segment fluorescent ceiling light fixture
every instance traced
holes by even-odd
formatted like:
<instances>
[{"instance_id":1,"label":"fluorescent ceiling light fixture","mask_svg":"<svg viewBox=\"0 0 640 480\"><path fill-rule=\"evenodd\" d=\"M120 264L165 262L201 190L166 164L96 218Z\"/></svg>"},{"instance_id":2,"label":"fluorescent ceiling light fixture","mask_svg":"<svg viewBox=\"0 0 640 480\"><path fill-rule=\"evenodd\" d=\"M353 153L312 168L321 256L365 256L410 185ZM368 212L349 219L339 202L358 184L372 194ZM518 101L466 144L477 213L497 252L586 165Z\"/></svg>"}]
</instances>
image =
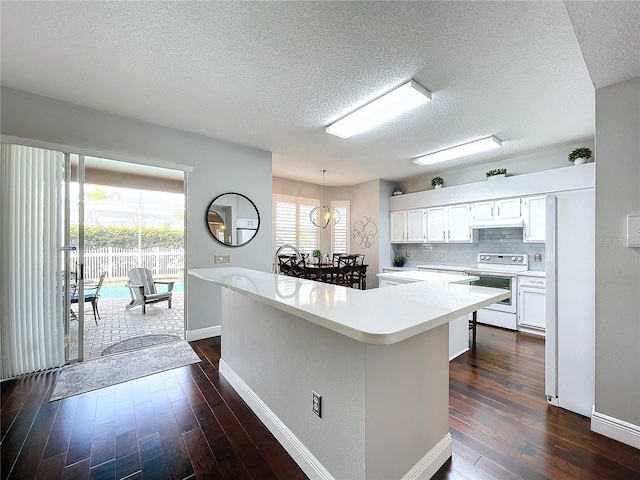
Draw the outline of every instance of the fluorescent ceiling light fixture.
<instances>
[{"instance_id":1,"label":"fluorescent ceiling light fixture","mask_svg":"<svg viewBox=\"0 0 640 480\"><path fill-rule=\"evenodd\" d=\"M410 81L400 86L358 109L327 127L326 132L342 138L348 138L378 125L401 113L423 104L431 100L431 93L411 79Z\"/></svg>"},{"instance_id":2,"label":"fluorescent ceiling light fixture","mask_svg":"<svg viewBox=\"0 0 640 480\"><path fill-rule=\"evenodd\" d=\"M413 162L419 165L425 166L473 154L501 147L502 143L499 139L494 136L489 137L449 148L422 156L414 159Z\"/></svg>"}]
</instances>

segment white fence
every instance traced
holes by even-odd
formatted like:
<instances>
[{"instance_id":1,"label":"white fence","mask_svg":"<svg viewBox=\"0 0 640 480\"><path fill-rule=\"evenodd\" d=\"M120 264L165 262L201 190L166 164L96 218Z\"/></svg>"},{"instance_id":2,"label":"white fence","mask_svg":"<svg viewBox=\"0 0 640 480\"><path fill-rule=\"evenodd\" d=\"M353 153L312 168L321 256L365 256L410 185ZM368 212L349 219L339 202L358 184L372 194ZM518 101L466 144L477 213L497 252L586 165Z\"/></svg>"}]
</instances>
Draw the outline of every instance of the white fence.
<instances>
[{"instance_id":1,"label":"white fence","mask_svg":"<svg viewBox=\"0 0 640 480\"><path fill-rule=\"evenodd\" d=\"M137 267L143 267L149 269L154 276L165 276L178 275L179 270L184 264L184 250L155 247L141 250L135 249L126 249L114 247L105 247L103 248L86 250L84 256L85 271L84 276L89 279L99 277L101 271L107 271L109 279L118 278L126 279L128 270ZM77 252L73 252L71 256L71 265L75 265L77 261Z\"/></svg>"}]
</instances>

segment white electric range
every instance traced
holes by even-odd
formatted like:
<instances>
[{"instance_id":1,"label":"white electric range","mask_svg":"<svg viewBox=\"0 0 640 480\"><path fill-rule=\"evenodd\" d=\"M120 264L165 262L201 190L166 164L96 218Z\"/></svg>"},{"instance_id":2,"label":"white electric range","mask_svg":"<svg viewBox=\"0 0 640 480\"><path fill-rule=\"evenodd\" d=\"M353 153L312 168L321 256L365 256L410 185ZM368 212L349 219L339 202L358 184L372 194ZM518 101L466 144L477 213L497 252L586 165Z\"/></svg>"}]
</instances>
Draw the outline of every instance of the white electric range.
<instances>
[{"instance_id":1,"label":"white electric range","mask_svg":"<svg viewBox=\"0 0 640 480\"><path fill-rule=\"evenodd\" d=\"M470 283L475 285L506 289L511 291L511 297L478 311L477 322L514 330L517 330L517 273L528 270L528 254L479 253L477 257L477 263L476 268L465 269L465 273L479 277L479 279Z\"/></svg>"}]
</instances>

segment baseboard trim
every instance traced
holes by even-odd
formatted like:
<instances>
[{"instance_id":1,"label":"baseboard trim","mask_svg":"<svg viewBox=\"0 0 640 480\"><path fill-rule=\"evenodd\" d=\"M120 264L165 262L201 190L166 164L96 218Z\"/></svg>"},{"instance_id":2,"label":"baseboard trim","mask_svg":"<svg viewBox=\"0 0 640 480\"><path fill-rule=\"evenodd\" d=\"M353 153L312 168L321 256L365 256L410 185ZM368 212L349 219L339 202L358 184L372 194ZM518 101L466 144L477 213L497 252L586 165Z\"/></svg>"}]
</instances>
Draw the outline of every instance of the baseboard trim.
<instances>
[{"instance_id":1,"label":"baseboard trim","mask_svg":"<svg viewBox=\"0 0 640 480\"><path fill-rule=\"evenodd\" d=\"M437 444L408 472L404 476L401 480L429 480L439 469L452 455L452 438L450 433L447 433L445 437Z\"/></svg>"},{"instance_id":2,"label":"baseboard trim","mask_svg":"<svg viewBox=\"0 0 640 480\"><path fill-rule=\"evenodd\" d=\"M209 338L221 335L221 326L219 325L217 326L209 327L201 329L195 330L191 330L186 332L186 340L189 341L201 340L202 339Z\"/></svg>"},{"instance_id":3,"label":"baseboard trim","mask_svg":"<svg viewBox=\"0 0 640 480\"><path fill-rule=\"evenodd\" d=\"M275 437L310 479L327 480L334 480L334 478L305 446L253 391L226 363L222 358L219 362L219 371Z\"/></svg>"},{"instance_id":4,"label":"baseboard trim","mask_svg":"<svg viewBox=\"0 0 640 480\"><path fill-rule=\"evenodd\" d=\"M624 421L595 411L595 405L592 410L591 423L591 430L595 432L634 447L640 449L640 426L635 425Z\"/></svg>"},{"instance_id":5,"label":"baseboard trim","mask_svg":"<svg viewBox=\"0 0 640 480\"><path fill-rule=\"evenodd\" d=\"M470 348L465 348L454 354L449 356L449 361L451 361L470 350Z\"/></svg>"}]
</instances>

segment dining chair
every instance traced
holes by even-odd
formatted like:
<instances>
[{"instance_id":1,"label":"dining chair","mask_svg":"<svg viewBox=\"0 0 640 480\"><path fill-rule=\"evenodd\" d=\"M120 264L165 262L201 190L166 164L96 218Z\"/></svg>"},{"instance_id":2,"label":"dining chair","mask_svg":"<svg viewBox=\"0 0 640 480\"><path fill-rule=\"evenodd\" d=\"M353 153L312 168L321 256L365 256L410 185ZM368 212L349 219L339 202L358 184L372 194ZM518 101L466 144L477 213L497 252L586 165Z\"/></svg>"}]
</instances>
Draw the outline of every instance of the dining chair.
<instances>
[{"instance_id":1,"label":"dining chair","mask_svg":"<svg viewBox=\"0 0 640 480\"><path fill-rule=\"evenodd\" d=\"M334 281L335 284L350 287L352 288L354 284L354 277L357 258L357 255L342 255L338 257L338 266Z\"/></svg>"},{"instance_id":2,"label":"dining chair","mask_svg":"<svg viewBox=\"0 0 640 480\"><path fill-rule=\"evenodd\" d=\"M87 285L84 290L84 302L90 302L92 305L94 320L97 326L98 322L98 318L101 318L99 312L98 307L99 293L107 273L106 271L100 272L98 283L94 285ZM79 294L78 296L77 285L71 294L71 304L79 304ZM73 318L76 315L72 311Z\"/></svg>"},{"instance_id":3,"label":"dining chair","mask_svg":"<svg viewBox=\"0 0 640 480\"><path fill-rule=\"evenodd\" d=\"M353 286L362 289L366 284L366 266L364 266L364 262L365 256L364 254L356 254L356 261L354 270L353 281Z\"/></svg>"}]
</instances>

